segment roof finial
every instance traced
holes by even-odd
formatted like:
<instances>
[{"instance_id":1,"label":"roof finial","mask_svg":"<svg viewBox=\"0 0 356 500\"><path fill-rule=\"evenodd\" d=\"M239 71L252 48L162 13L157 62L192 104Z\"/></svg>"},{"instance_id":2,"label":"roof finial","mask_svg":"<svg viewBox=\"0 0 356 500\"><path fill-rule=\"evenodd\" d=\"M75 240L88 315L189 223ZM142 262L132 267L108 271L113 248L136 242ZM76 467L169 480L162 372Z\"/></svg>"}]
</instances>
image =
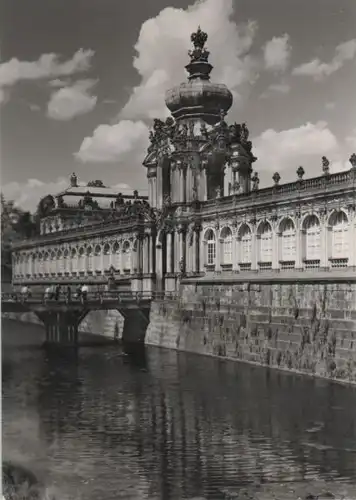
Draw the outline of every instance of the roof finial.
<instances>
[{"instance_id":1,"label":"roof finial","mask_svg":"<svg viewBox=\"0 0 356 500\"><path fill-rule=\"evenodd\" d=\"M209 55L209 51L205 48L205 44L208 38L207 33L203 32L199 26L196 32L191 34L191 40L194 46L194 49L189 51L188 53L191 59L190 63L186 67L187 70L190 76L187 78L190 80L197 78L205 80L209 80L209 75L212 69L212 67L208 61Z\"/></svg>"},{"instance_id":2,"label":"roof finial","mask_svg":"<svg viewBox=\"0 0 356 500\"><path fill-rule=\"evenodd\" d=\"M200 27L200 24L196 32L191 34L191 40L194 45L195 48L198 48L203 49L208 37L207 33L203 32Z\"/></svg>"},{"instance_id":3,"label":"roof finial","mask_svg":"<svg viewBox=\"0 0 356 500\"><path fill-rule=\"evenodd\" d=\"M70 183L71 187L78 187L77 178L76 173L75 175L74 171L70 177Z\"/></svg>"}]
</instances>

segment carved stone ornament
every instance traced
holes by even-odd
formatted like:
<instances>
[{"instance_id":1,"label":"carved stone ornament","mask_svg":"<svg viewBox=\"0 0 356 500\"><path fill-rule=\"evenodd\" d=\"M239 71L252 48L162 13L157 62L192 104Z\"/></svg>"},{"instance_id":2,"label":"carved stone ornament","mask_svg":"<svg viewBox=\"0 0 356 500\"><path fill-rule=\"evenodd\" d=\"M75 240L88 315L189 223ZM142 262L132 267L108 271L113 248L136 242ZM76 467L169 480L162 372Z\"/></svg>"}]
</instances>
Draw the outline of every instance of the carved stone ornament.
<instances>
[{"instance_id":1,"label":"carved stone ornament","mask_svg":"<svg viewBox=\"0 0 356 500\"><path fill-rule=\"evenodd\" d=\"M273 175L272 179L274 182L275 186L278 186L281 178L280 174L277 172L276 171Z\"/></svg>"},{"instance_id":2,"label":"carved stone ornament","mask_svg":"<svg viewBox=\"0 0 356 500\"><path fill-rule=\"evenodd\" d=\"M304 168L301 166L299 166L296 172L298 177L298 180L303 180L303 177L305 173Z\"/></svg>"},{"instance_id":3,"label":"carved stone ornament","mask_svg":"<svg viewBox=\"0 0 356 500\"><path fill-rule=\"evenodd\" d=\"M257 191L258 189L260 180L259 180L257 172L256 171L251 179L252 183L252 189L253 191Z\"/></svg>"},{"instance_id":4,"label":"carved stone ornament","mask_svg":"<svg viewBox=\"0 0 356 500\"><path fill-rule=\"evenodd\" d=\"M329 175L330 171L329 164L330 166L330 163L328 159L324 156L322 158L322 168L324 175Z\"/></svg>"},{"instance_id":5,"label":"carved stone ornament","mask_svg":"<svg viewBox=\"0 0 356 500\"><path fill-rule=\"evenodd\" d=\"M354 152L350 157L350 159L349 160L352 166L352 168L356 168L356 155Z\"/></svg>"}]
</instances>

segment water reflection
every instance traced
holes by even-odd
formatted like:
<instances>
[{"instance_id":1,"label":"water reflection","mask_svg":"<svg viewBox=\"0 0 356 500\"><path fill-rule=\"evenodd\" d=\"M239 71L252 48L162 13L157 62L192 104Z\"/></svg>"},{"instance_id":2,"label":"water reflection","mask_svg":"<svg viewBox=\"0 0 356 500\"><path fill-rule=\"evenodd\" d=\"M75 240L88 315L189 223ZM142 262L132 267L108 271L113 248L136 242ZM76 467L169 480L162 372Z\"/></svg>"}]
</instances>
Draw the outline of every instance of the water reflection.
<instances>
[{"instance_id":1,"label":"water reflection","mask_svg":"<svg viewBox=\"0 0 356 500\"><path fill-rule=\"evenodd\" d=\"M4 457L14 457L33 467L70 498L109 499L125 498L176 499L199 497L218 499L224 497L223 491L244 484L277 481L300 481L313 477L323 478L338 477L351 481L356 479L356 431L355 427L356 397L354 390L338 385L236 363L219 362L215 359L157 349L148 349L144 352L122 351L115 347L82 348L78 353L46 351L34 348L12 349L5 346L3 356L3 450ZM23 326L17 326L17 336L24 335Z\"/></svg>"}]
</instances>

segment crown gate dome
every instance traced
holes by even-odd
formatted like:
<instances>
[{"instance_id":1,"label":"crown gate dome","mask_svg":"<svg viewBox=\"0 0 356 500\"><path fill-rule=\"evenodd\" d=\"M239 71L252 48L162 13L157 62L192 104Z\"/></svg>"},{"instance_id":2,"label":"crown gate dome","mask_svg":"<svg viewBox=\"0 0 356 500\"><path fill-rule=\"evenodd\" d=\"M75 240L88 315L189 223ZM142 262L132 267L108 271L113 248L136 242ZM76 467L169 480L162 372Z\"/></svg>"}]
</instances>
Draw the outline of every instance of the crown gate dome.
<instances>
[{"instance_id":1,"label":"crown gate dome","mask_svg":"<svg viewBox=\"0 0 356 500\"><path fill-rule=\"evenodd\" d=\"M198 31L191 35L191 40L194 46L193 50L189 51L189 55L191 60L186 69L189 74L187 83L182 83L166 92L166 105L175 119L178 120L192 118L200 118L212 126L219 121L222 113L226 114L232 105L233 101L233 97L229 89L223 84L210 83L210 73L213 67L208 61L209 53L205 46L208 35L202 31L199 26Z\"/></svg>"}]
</instances>

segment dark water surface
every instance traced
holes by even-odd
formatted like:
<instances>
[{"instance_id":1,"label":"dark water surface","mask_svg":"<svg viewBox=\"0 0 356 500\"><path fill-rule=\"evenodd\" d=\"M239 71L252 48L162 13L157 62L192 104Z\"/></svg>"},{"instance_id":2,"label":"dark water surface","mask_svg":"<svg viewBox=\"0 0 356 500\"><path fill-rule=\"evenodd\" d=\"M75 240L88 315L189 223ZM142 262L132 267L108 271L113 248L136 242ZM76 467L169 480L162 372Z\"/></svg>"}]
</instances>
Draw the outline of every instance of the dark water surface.
<instances>
[{"instance_id":1,"label":"dark water surface","mask_svg":"<svg viewBox=\"0 0 356 500\"><path fill-rule=\"evenodd\" d=\"M205 357L146 347L145 356L124 356L118 346L84 347L76 353L49 353L38 347L43 334L39 327L3 321L2 335L3 379L3 457L29 466L42 478L59 489L63 498L94 500L127 499L176 500L192 498L224 499L227 491L249 483L296 481L337 478L349 482L356 482L356 390L333 383Z\"/></svg>"}]
</instances>

